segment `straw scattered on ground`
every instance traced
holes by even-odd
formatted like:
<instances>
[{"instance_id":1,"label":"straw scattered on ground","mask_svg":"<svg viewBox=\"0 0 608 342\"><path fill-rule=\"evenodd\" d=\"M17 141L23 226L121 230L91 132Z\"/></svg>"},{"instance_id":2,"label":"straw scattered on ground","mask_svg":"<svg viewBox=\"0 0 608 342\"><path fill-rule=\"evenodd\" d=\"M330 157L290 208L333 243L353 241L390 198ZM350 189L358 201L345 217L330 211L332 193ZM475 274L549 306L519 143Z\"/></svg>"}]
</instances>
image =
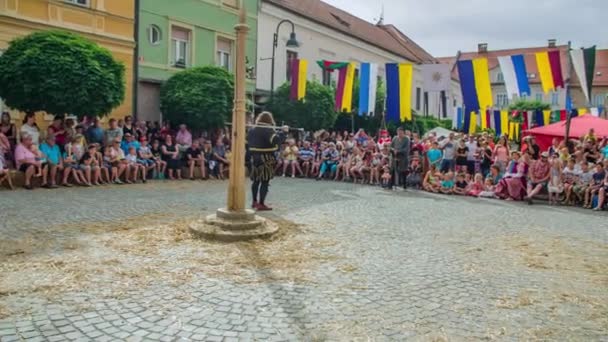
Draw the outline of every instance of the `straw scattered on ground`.
<instances>
[{"instance_id":1,"label":"straw scattered on ground","mask_svg":"<svg viewBox=\"0 0 608 342\"><path fill-rule=\"evenodd\" d=\"M145 215L116 222L100 222L62 226L57 231L68 230L80 238L60 238L52 231L3 244L15 246L8 252L4 252L0 265L0 306L6 296L37 297L55 300L67 293L95 291L99 297L123 298L131 292L153 285L168 285L178 288L183 285L193 284L204 278L220 278L242 283L280 282L299 283L314 283L316 269L328 261L337 259L327 249L336 242L321 237L292 222L273 218L280 226L280 232L271 239L229 244L199 240L191 237L187 226L197 218L180 218L169 215ZM0 314L7 310L0 307Z\"/></svg>"}]
</instances>

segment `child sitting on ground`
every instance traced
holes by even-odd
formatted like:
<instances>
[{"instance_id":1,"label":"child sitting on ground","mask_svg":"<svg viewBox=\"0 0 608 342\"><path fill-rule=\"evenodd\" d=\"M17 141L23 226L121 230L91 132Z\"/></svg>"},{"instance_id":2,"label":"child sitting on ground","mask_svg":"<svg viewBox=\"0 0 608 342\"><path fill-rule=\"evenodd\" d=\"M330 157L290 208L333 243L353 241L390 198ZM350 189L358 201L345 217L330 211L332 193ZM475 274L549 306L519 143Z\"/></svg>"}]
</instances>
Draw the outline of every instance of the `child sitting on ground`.
<instances>
[{"instance_id":1,"label":"child sitting on ground","mask_svg":"<svg viewBox=\"0 0 608 342\"><path fill-rule=\"evenodd\" d=\"M456 178L455 188L454 189L454 193L458 195L466 195L468 186L468 184L465 180L465 176L464 173L459 173Z\"/></svg>"},{"instance_id":2,"label":"child sitting on ground","mask_svg":"<svg viewBox=\"0 0 608 342\"><path fill-rule=\"evenodd\" d=\"M478 197L479 195L484 189L483 177L481 173L476 173L474 179L473 183L469 186L469 189L467 193L468 196Z\"/></svg>"},{"instance_id":3,"label":"child sitting on ground","mask_svg":"<svg viewBox=\"0 0 608 342\"><path fill-rule=\"evenodd\" d=\"M422 185L424 190L430 192L436 193L439 192L441 186L440 181L440 179L436 173L437 172L435 164L431 164L429 170L426 174Z\"/></svg>"},{"instance_id":4,"label":"child sitting on ground","mask_svg":"<svg viewBox=\"0 0 608 342\"><path fill-rule=\"evenodd\" d=\"M495 186L493 185L493 181L491 177L487 177L485 180L484 186L484 190L480 192L478 197L483 198L496 198L495 192Z\"/></svg>"},{"instance_id":5,"label":"child sitting on ground","mask_svg":"<svg viewBox=\"0 0 608 342\"><path fill-rule=\"evenodd\" d=\"M440 189L441 193L448 194L452 194L454 191L454 186L453 173L449 172L444 175L443 181L441 183L441 187Z\"/></svg>"},{"instance_id":6,"label":"child sitting on ground","mask_svg":"<svg viewBox=\"0 0 608 342\"><path fill-rule=\"evenodd\" d=\"M383 173L381 177L382 187L384 189L391 189L391 176L390 169L388 165L384 165L386 166L383 166Z\"/></svg>"},{"instance_id":7,"label":"child sitting on ground","mask_svg":"<svg viewBox=\"0 0 608 342\"><path fill-rule=\"evenodd\" d=\"M420 159L418 153L418 151L414 151L410 164L408 172L407 182L409 186L413 188L420 189L422 181L422 168L420 163Z\"/></svg>"}]
</instances>

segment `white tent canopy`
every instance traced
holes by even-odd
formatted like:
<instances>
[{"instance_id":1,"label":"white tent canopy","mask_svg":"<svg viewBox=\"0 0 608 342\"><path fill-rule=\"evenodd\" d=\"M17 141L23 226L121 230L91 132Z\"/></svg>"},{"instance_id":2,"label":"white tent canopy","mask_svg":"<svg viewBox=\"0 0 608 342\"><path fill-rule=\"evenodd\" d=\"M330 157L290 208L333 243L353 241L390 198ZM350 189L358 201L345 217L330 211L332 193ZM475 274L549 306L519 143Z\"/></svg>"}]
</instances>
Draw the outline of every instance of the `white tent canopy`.
<instances>
[{"instance_id":1,"label":"white tent canopy","mask_svg":"<svg viewBox=\"0 0 608 342\"><path fill-rule=\"evenodd\" d=\"M425 137L427 137L431 134L435 134L436 138L447 137L448 137L450 133L455 133L455 132L445 128L441 127L437 127L432 129L425 134Z\"/></svg>"}]
</instances>

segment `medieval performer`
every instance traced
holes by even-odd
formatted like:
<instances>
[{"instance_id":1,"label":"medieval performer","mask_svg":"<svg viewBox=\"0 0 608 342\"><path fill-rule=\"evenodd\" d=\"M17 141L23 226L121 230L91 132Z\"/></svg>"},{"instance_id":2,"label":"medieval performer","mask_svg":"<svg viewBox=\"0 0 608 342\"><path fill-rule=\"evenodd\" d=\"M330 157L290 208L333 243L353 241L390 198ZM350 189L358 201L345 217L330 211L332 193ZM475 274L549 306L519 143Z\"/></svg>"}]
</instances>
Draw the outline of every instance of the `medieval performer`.
<instances>
[{"instance_id":1,"label":"medieval performer","mask_svg":"<svg viewBox=\"0 0 608 342\"><path fill-rule=\"evenodd\" d=\"M275 157L275 153L278 149L280 144L280 139L274 130L275 122L271 113L267 112L260 113L255 122L255 127L248 132L247 139L247 143L250 161L250 175L252 182L252 189L253 201L252 208L261 211L268 211L273 209L264 204L269 190L269 181L273 178L276 161Z\"/></svg>"},{"instance_id":2,"label":"medieval performer","mask_svg":"<svg viewBox=\"0 0 608 342\"><path fill-rule=\"evenodd\" d=\"M395 184L403 186L404 190L407 186L406 179L409 166L410 140L406 135L403 127L399 127L397 131L397 136L392 140L391 145L391 150L394 156L393 163L393 173L395 176L394 180Z\"/></svg>"}]
</instances>

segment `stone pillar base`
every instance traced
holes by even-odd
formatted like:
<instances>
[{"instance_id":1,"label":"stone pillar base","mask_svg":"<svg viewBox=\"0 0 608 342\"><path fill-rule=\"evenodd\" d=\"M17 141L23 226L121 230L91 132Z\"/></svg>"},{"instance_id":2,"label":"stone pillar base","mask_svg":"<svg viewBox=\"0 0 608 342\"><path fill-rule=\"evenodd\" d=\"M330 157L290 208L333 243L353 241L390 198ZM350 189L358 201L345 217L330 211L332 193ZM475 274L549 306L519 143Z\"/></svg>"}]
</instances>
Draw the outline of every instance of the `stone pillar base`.
<instances>
[{"instance_id":1,"label":"stone pillar base","mask_svg":"<svg viewBox=\"0 0 608 342\"><path fill-rule=\"evenodd\" d=\"M227 242L245 241L255 239L260 239L269 238L279 230L278 225L262 217L255 215L255 211L246 209L242 211L234 212L223 209L218 209L216 213L208 216L203 220L196 221L190 224L190 232L196 237Z\"/></svg>"}]
</instances>

